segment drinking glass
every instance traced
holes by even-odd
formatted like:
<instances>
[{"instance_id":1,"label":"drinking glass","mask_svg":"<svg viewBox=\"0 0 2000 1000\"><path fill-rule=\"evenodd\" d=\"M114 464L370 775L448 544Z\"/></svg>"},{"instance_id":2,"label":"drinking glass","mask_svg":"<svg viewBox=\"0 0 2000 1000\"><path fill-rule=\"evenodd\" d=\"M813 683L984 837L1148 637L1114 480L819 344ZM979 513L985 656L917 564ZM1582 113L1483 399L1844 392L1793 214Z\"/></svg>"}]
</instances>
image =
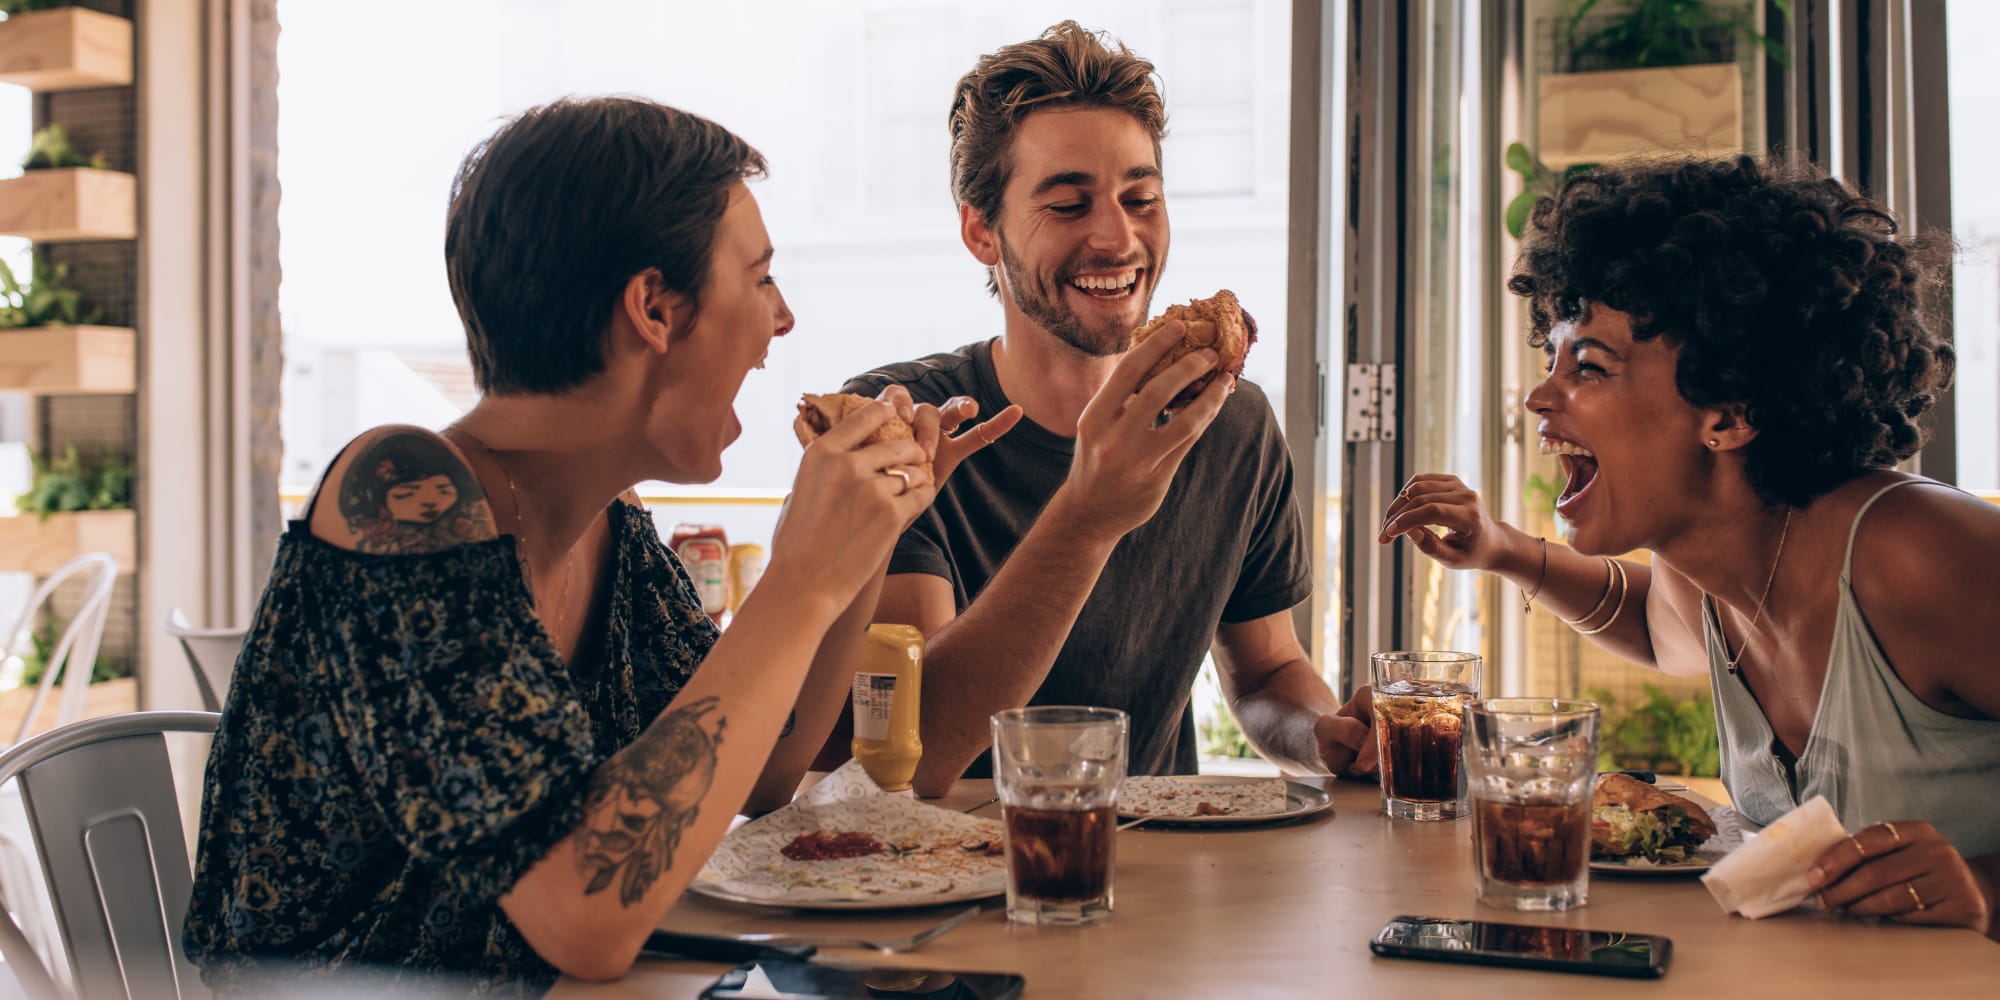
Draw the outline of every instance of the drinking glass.
<instances>
[{"instance_id":1,"label":"drinking glass","mask_svg":"<svg viewBox=\"0 0 2000 1000\"><path fill-rule=\"evenodd\" d=\"M1479 690L1481 659L1477 654L1439 651L1395 651L1374 653L1371 658L1374 724L1377 739L1384 811L1393 818L1429 821L1456 819L1466 814L1466 781L1461 768L1463 709Z\"/></svg>"},{"instance_id":2,"label":"drinking glass","mask_svg":"<svg viewBox=\"0 0 2000 1000\"><path fill-rule=\"evenodd\" d=\"M1466 746L1474 824L1475 875L1479 900L1489 905L1520 910L1553 911L1577 908L1587 903L1591 808L1599 745L1600 707L1592 702L1545 699L1510 698L1475 701L1465 710L1470 731Z\"/></svg>"},{"instance_id":3,"label":"drinking glass","mask_svg":"<svg viewBox=\"0 0 2000 1000\"><path fill-rule=\"evenodd\" d=\"M992 715L993 770L1006 830L1007 907L1009 920L1025 924L1079 926L1102 922L1112 912L1117 793L1127 769L1128 718L1125 712L1108 708L1053 706L1006 710Z\"/></svg>"}]
</instances>

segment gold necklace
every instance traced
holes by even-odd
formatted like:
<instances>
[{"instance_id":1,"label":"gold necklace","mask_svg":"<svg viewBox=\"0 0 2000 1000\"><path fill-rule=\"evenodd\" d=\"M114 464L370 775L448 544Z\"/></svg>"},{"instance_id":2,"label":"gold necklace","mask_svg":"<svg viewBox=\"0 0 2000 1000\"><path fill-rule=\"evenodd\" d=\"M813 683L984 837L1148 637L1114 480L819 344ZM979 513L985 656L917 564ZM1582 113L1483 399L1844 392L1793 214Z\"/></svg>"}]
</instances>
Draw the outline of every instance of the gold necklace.
<instances>
[{"instance_id":1,"label":"gold necklace","mask_svg":"<svg viewBox=\"0 0 2000 1000\"><path fill-rule=\"evenodd\" d=\"M454 428L491 457L507 480L511 498L515 506L517 543L525 550L528 539L523 529L525 508L514 479L499 453L470 431L461 426ZM566 630L566 615L576 547L572 545L565 558L564 583L558 606L556 631L552 638L559 647ZM531 602L539 617L542 613L540 598L535 592L532 574L530 570L529 583Z\"/></svg>"},{"instance_id":2,"label":"gold necklace","mask_svg":"<svg viewBox=\"0 0 2000 1000\"><path fill-rule=\"evenodd\" d=\"M1781 561L1794 509L1788 506L1778 546L1766 582L1741 646L1733 657L1729 655L1726 633L1722 632L1722 623L1719 611L1716 616L1716 628L1726 656L1726 671L1735 674L1754 637L1756 627L1760 620L1775 579L1775 574ZM1713 603L1713 597L1708 599Z\"/></svg>"}]
</instances>

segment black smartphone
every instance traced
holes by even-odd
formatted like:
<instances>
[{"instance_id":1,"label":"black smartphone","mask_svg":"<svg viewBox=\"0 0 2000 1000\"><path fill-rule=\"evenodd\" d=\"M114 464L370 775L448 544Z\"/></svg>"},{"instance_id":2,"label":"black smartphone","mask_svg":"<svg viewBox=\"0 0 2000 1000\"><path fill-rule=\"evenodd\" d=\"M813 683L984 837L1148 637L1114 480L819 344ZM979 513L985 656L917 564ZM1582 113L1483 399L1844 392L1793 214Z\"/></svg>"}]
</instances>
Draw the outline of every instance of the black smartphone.
<instances>
[{"instance_id":1,"label":"black smartphone","mask_svg":"<svg viewBox=\"0 0 2000 1000\"><path fill-rule=\"evenodd\" d=\"M702 1000L872 1000L876 998L921 998L925 1000L1012 1000L1020 995L1025 981L1019 974L955 972L922 969L839 967L786 959L769 959L744 963L724 976L701 993Z\"/></svg>"},{"instance_id":2,"label":"black smartphone","mask_svg":"<svg viewBox=\"0 0 2000 1000\"><path fill-rule=\"evenodd\" d=\"M1665 975L1671 956L1671 940L1657 935L1522 925L1484 921L1411 916L1400 916L1390 921L1371 942L1371 951L1380 956L1635 978L1658 978Z\"/></svg>"}]
</instances>

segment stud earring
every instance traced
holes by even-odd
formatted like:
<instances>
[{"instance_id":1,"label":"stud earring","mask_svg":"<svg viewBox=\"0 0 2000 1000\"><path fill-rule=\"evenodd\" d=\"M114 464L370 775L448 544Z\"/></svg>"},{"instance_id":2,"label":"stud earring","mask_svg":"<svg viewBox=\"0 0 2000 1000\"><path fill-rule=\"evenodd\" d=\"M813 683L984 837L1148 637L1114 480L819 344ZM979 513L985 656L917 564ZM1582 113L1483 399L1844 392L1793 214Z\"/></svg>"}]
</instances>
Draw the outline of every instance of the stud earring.
<instances>
[{"instance_id":1,"label":"stud earring","mask_svg":"<svg viewBox=\"0 0 2000 1000\"><path fill-rule=\"evenodd\" d=\"M1718 439L1710 438L1707 442L1707 446L1711 448L1711 449L1718 448L1720 443Z\"/></svg>"}]
</instances>

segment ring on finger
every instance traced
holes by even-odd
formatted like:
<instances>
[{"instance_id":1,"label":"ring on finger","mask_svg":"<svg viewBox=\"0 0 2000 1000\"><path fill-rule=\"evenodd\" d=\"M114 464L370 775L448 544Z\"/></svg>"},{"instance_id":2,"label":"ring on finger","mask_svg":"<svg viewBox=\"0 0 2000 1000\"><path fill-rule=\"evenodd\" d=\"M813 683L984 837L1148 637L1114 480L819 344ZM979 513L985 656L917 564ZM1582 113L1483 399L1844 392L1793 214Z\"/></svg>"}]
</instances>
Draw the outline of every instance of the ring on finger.
<instances>
[{"instance_id":1,"label":"ring on finger","mask_svg":"<svg viewBox=\"0 0 2000 1000\"><path fill-rule=\"evenodd\" d=\"M1913 903L1915 912L1922 912L1927 909L1927 905L1914 885L1913 881L1906 881L1904 884Z\"/></svg>"},{"instance_id":2,"label":"ring on finger","mask_svg":"<svg viewBox=\"0 0 2000 1000\"><path fill-rule=\"evenodd\" d=\"M983 421L973 428L974 432L979 438L982 444L990 446L993 442L987 433L987 423Z\"/></svg>"},{"instance_id":3,"label":"ring on finger","mask_svg":"<svg viewBox=\"0 0 2000 1000\"><path fill-rule=\"evenodd\" d=\"M1857 852L1859 856L1859 860L1864 860L1869 856L1865 848L1858 839L1858 835L1850 835L1847 839Z\"/></svg>"},{"instance_id":4,"label":"ring on finger","mask_svg":"<svg viewBox=\"0 0 2000 1000\"><path fill-rule=\"evenodd\" d=\"M911 478L909 473L903 469L891 467L883 470L884 475L894 476L900 479L902 485L899 493L907 492L911 484Z\"/></svg>"},{"instance_id":5,"label":"ring on finger","mask_svg":"<svg viewBox=\"0 0 2000 1000\"><path fill-rule=\"evenodd\" d=\"M1892 838L1892 849L1900 848L1900 834L1893 822L1884 822L1881 825L1888 830Z\"/></svg>"}]
</instances>

